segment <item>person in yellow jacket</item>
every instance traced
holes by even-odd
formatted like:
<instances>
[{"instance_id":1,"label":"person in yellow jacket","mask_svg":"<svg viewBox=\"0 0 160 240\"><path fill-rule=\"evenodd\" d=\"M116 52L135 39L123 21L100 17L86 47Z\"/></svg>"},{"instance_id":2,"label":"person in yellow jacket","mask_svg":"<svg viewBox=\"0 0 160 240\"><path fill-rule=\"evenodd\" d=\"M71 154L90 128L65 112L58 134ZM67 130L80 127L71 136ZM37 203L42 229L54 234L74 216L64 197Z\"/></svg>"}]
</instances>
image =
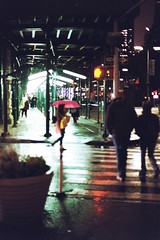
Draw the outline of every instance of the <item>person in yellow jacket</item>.
<instances>
[{"instance_id":1,"label":"person in yellow jacket","mask_svg":"<svg viewBox=\"0 0 160 240\"><path fill-rule=\"evenodd\" d=\"M53 146L58 142L60 142L60 151L63 151L67 149L63 148L63 140L65 133L65 129L67 125L70 120L70 116L66 115L67 111L69 111L65 108L65 104L60 104L57 109L57 115L56 128L56 132L59 133L60 133L60 137L52 143L52 147Z\"/></svg>"}]
</instances>

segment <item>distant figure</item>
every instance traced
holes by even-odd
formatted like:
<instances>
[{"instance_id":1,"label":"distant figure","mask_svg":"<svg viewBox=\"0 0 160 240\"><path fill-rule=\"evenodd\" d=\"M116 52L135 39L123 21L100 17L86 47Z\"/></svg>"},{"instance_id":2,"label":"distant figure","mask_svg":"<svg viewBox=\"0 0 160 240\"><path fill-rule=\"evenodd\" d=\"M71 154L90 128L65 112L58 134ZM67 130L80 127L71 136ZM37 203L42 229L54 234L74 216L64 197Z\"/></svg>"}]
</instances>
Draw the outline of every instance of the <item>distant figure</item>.
<instances>
[{"instance_id":1,"label":"distant figure","mask_svg":"<svg viewBox=\"0 0 160 240\"><path fill-rule=\"evenodd\" d=\"M136 123L137 115L135 111L133 106L129 103L129 93L127 89L126 90L119 92L119 97L115 98L108 106L106 113L105 122L104 132L103 136L107 132L109 133L108 134L112 135L113 142L116 150L118 171L117 180L121 182L125 181L126 177L126 172L127 154L127 150L129 143L131 133Z\"/></svg>"},{"instance_id":2,"label":"distant figure","mask_svg":"<svg viewBox=\"0 0 160 240\"><path fill-rule=\"evenodd\" d=\"M152 104L149 102L145 102L144 101L142 114L138 117L137 122L136 129L136 133L140 138L141 159L141 169L139 173L140 180L143 182L147 181L146 180L146 172L147 172L145 156L146 156L146 152L148 149L148 156L151 164L154 170L154 174L153 179L157 179L159 175L159 168L154 157L154 152L156 145L158 137L159 131L159 119L157 115L152 113L151 114Z\"/></svg>"},{"instance_id":3,"label":"distant figure","mask_svg":"<svg viewBox=\"0 0 160 240\"><path fill-rule=\"evenodd\" d=\"M73 119L74 123L77 123L79 116L79 109L77 108L72 108L70 111L71 115Z\"/></svg>"},{"instance_id":4,"label":"distant figure","mask_svg":"<svg viewBox=\"0 0 160 240\"><path fill-rule=\"evenodd\" d=\"M104 101L102 100L99 104L99 120L101 127L103 126L104 122L103 115L104 117Z\"/></svg>"},{"instance_id":5,"label":"distant figure","mask_svg":"<svg viewBox=\"0 0 160 240\"><path fill-rule=\"evenodd\" d=\"M27 112L29 108L29 101L27 99L24 103L24 107L22 109L21 107L22 118L24 113L26 118L27 116Z\"/></svg>"},{"instance_id":6,"label":"distant figure","mask_svg":"<svg viewBox=\"0 0 160 240\"><path fill-rule=\"evenodd\" d=\"M35 96L33 96L31 100L31 107L33 108L37 107L37 97Z\"/></svg>"},{"instance_id":7,"label":"distant figure","mask_svg":"<svg viewBox=\"0 0 160 240\"><path fill-rule=\"evenodd\" d=\"M73 119L74 123L77 123L78 117L79 119L79 108L72 108L70 111L71 115ZM76 98L73 97L72 100L75 101L76 101Z\"/></svg>"},{"instance_id":8,"label":"distant figure","mask_svg":"<svg viewBox=\"0 0 160 240\"><path fill-rule=\"evenodd\" d=\"M66 115L67 111L69 111L65 108L65 104L60 104L57 109L57 114L56 129L57 133L60 133L61 136L56 140L52 143L52 147L53 146L58 142L60 142L60 150L61 152L67 149L63 148L63 140L65 133L65 129L67 125L70 120L70 116Z\"/></svg>"}]
</instances>

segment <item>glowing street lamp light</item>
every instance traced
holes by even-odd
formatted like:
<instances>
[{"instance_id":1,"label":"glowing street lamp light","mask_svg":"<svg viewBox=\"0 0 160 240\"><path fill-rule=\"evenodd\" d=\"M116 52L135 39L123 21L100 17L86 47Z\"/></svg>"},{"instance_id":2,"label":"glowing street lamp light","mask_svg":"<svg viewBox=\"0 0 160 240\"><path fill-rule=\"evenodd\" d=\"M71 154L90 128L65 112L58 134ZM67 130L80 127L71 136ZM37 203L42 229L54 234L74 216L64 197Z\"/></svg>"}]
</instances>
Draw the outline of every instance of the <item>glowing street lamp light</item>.
<instances>
[{"instance_id":1,"label":"glowing street lamp light","mask_svg":"<svg viewBox=\"0 0 160 240\"><path fill-rule=\"evenodd\" d=\"M152 48L155 50L156 51L160 51L160 46L156 46Z\"/></svg>"},{"instance_id":2,"label":"glowing street lamp light","mask_svg":"<svg viewBox=\"0 0 160 240\"><path fill-rule=\"evenodd\" d=\"M34 80L42 77L46 77L47 75L47 71L43 71L43 72L36 73L29 76L28 75L28 80Z\"/></svg>"},{"instance_id":3,"label":"glowing street lamp light","mask_svg":"<svg viewBox=\"0 0 160 240\"><path fill-rule=\"evenodd\" d=\"M137 52L139 52L143 50L143 47L141 46L134 46L134 50Z\"/></svg>"},{"instance_id":4,"label":"glowing street lamp light","mask_svg":"<svg viewBox=\"0 0 160 240\"><path fill-rule=\"evenodd\" d=\"M73 79L64 77L59 75L58 74L55 78L62 81L70 83L74 83Z\"/></svg>"},{"instance_id":5,"label":"glowing street lamp light","mask_svg":"<svg viewBox=\"0 0 160 240\"><path fill-rule=\"evenodd\" d=\"M86 79L87 77L83 75L77 73L67 70L63 70L63 72L69 75L82 79Z\"/></svg>"}]
</instances>

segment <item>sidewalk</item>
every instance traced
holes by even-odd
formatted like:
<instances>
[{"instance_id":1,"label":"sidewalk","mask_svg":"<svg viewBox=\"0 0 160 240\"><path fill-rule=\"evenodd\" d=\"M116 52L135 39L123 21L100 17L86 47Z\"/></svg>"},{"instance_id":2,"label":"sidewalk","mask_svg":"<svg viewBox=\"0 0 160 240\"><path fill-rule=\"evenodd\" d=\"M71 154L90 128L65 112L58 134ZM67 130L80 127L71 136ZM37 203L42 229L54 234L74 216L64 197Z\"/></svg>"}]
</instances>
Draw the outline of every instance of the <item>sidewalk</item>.
<instances>
[{"instance_id":1,"label":"sidewalk","mask_svg":"<svg viewBox=\"0 0 160 240\"><path fill-rule=\"evenodd\" d=\"M36 108L31 108L28 110L28 114L27 118L24 116L19 118L19 120L16 127L11 126L13 125L8 125L8 131L10 135L8 135L5 137L1 137L1 136L4 131L2 123L0 126L0 141L6 143L4 142L17 143L46 143L46 141L51 141L54 139L55 133L56 135L54 125L50 119L49 128L49 133L52 135L49 138L45 137L46 131L46 118L43 113ZM108 146L113 145L111 136L104 140L102 137L103 131L103 127L94 119L87 119L83 116L81 116L78 121L76 132L79 131L84 128L88 131L88 135L90 135L90 136L86 142L86 144L90 145L103 146ZM131 145L135 145L139 143L139 139L137 135L133 131L131 135L130 142ZM71 130L73 134L69 137L74 137L74 131L75 125L71 122L73 122L71 117L71 120L69 124L70 132ZM138 115L142 113L142 108L140 107L135 108L135 109ZM160 117L158 113L158 108L157 107L153 108L152 107L152 112L156 114Z\"/></svg>"},{"instance_id":2,"label":"sidewalk","mask_svg":"<svg viewBox=\"0 0 160 240\"><path fill-rule=\"evenodd\" d=\"M155 240L160 239L159 226L159 205L142 203L122 202L98 198L72 197L59 198L52 194L53 195L48 195L44 212L44 217L42 225L34 226L15 227L10 229L6 228L0 224L0 240L73 240L107 240L117 240L121 239L128 240L138 240L136 239ZM10 135L6 137L1 137L0 140L21 143L30 143L32 144L27 144L27 148L23 148L23 151L28 151L30 145L33 151L35 145L31 143L45 142L49 139L44 137L46 129L46 117L37 109L30 109L28 112L28 118L20 117L17 127L8 126ZM70 141L79 141L87 131L91 133L86 139L90 139L90 141L104 142L102 138L102 130L99 124L94 119L85 119L84 117L80 117L77 125L73 124L72 119L68 127L70 131L67 130L67 136L71 137L71 140L69 139L69 144L73 144ZM53 159L52 152L55 148L43 148L41 144L37 144L38 152L41 148L46 150L45 154L49 155L49 160L52 165L54 164L54 174L53 183L58 182L59 177L58 173L60 165L59 164L59 160ZM50 123L50 132L52 135L50 139L54 138L54 127L52 123ZM70 153L68 156L66 150L64 153L66 161L70 160ZM0 128L2 134L3 131L3 125ZM80 152L74 152L74 155L78 154ZM120 189L125 187L120 185ZM141 227L143 222L145 227ZM82 145L82 152L83 150L83 143ZM81 134L81 136L75 134Z\"/></svg>"},{"instance_id":3,"label":"sidewalk","mask_svg":"<svg viewBox=\"0 0 160 240\"><path fill-rule=\"evenodd\" d=\"M27 118L24 116L19 118L19 120L16 127L12 126L13 125L8 125L8 129L9 135L3 137L1 135L0 139L1 142L20 143L41 143L45 142L48 140L52 140L54 137L55 133L55 129L54 125L50 119L49 128L49 133L52 135L49 138L45 137L46 131L46 118L42 112L41 112L36 108L31 108L28 110L28 114ZM97 121L93 119L87 119L83 116L81 116L78 121L77 127L80 131L83 128L85 128L90 136L88 143L88 144L93 145L105 145L112 144L111 136L109 136L109 138L105 140L102 138L103 130L103 129ZM131 136L131 140L133 143L138 140L138 137L133 132ZM72 117L69 124L70 129L71 129L75 127L73 123L72 122ZM0 136L4 131L4 129L2 123L0 126ZM140 109L136 110L138 114L140 113Z\"/></svg>"},{"instance_id":4,"label":"sidewalk","mask_svg":"<svg viewBox=\"0 0 160 240\"><path fill-rule=\"evenodd\" d=\"M19 118L18 122L16 127L14 127L10 124L8 125L8 129L9 135L8 135L4 137L0 136L1 142L3 142L7 141L12 142L42 142L46 142L47 139L52 139L56 133L55 132L55 126L52 122L52 120L50 120L49 127L49 133L52 135L49 138L45 137L46 131L46 118L44 114L36 108L30 108L28 111L27 117L24 116ZM87 119L83 116L81 116L78 121L77 125L74 124L72 118L71 119L68 125L70 129L75 127L75 126L80 129L85 127L88 131L88 132L93 134L93 139L99 140L103 140L102 138L102 134L103 130L96 120L92 119ZM4 129L2 123L0 126L0 134L1 136L4 131Z\"/></svg>"},{"instance_id":5,"label":"sidewalk","mask_svg":"<svg viewBox=\"0 0 160 240\"><path fill-rule=\"evenodd\" d=\"M15 127L10 124L8 125L8 129L9 135L8 135L5 137L1 137L1 141L17 142L44 142L46 139L46 137L44 136L46 132L46 118L42 112L41 112L36 108L30 108L28 111L27 117L24 116L19 118L18 122L16 127ZM4 129L3 130L3 125L0 125L0 130L1 134L3 133ZM51 127L53 128L50 122L50 129Z\"/></svg>"}]
</instances>

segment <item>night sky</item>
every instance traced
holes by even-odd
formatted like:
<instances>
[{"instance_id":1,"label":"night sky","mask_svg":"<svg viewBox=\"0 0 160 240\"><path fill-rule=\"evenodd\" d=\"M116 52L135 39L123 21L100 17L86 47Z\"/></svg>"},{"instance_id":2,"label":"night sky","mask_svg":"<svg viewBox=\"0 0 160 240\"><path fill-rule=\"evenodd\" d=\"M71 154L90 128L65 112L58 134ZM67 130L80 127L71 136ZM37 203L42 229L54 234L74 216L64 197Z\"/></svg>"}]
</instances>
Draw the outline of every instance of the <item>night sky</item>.
<instances>
[{"instance_id":1,"label":"night sky","mask_svg":"<svg viewBox=\"0 0 160 240\"><path fill-rule=\"evenodd\" d=\"M135 20L135 29L134 27L135 32L134 45L138 46L142 46L143 45L143 41L145 29L145 27L151 27L153 23L154 13L155 0L147 0L141 5L140 14Z\"/></svg>"}]
</instances>

